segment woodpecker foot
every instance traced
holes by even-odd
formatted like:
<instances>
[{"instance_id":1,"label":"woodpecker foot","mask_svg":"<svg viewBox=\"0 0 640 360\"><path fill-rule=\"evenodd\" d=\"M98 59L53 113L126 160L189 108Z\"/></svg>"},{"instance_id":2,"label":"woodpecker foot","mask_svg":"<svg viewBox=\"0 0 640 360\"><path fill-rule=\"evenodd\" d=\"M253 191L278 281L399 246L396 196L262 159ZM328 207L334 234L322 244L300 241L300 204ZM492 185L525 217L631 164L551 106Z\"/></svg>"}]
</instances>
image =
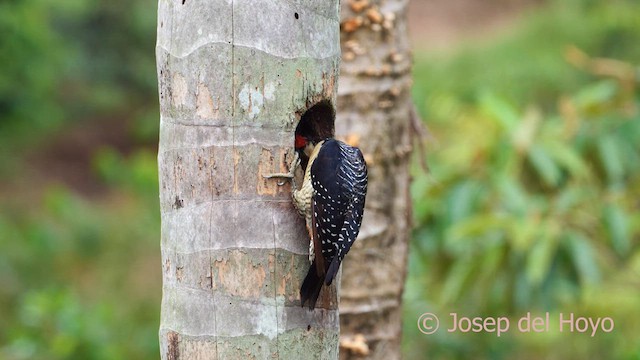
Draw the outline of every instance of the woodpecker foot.
<instances>
[{"instance_id":1,"label":"woodpecker foot","mask_svg":"<svg viewBox=\"0 0 640 360\"><path fill-rule=\"evenodd\" d=\"M263 178L267 179L276 178L281 178L290 179L293 181L295 177L295 171L299 165L300 164L300 160L299 156L297 152L295 152L294 158L291 166L288 173L275 173L271 174L263 175ZM281 186L285 184L285 181L279 181L277 185Z\"/></svg>"}]
</instances>

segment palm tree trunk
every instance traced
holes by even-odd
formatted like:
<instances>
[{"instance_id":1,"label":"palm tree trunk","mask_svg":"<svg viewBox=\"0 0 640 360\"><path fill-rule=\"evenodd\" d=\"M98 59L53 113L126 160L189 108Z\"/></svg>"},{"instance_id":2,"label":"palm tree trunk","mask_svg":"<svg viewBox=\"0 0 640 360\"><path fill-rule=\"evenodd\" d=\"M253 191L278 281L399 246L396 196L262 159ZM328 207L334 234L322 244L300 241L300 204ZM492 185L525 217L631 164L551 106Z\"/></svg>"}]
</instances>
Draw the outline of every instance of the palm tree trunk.
<instances>
[{"instance_id":1,"label":"palm tree trunk","mask_svg":"<svg viewBox=\"0 0 640 360\"><path fill-rule=\"evenodd\" d=\"M224 359L269 358L324 359L337 358L339 330L336 290L330 291L314 312L300 307L298 291L308 268L308 238L303 221L292 207L289 185L279 186L276 180L265 180L263 174L285 171L293 156L294 131L301 114L310 106L322 100L335 104L336 84L340 58L338 1L209 0L159 0L157 62L161 111L159 161L162 228L163 293L160 331L161 355L162 359Z\"/></svg>"},{"instance_id":2,"label":"palm tree trunk","mask_svg":"<svg viewBox=\"0 0 640 360\"><path fill-rule=\"evenodd\" d=\"M396 359L402 357L400 353L402 317L401 304L406 274L408 244L410 232L409 159L411 148L410 128L413 105L411 101L411 59L406 18L407 0L389 0L381 1L349 0L342 2L341 39L343 58L340 76L336 134L361 147L369 164L369 188L364 219L359 238L344 262L340 298L341 346L340 359L348 359L367 354L373 359Z\"/></svg>"}]
</instances>

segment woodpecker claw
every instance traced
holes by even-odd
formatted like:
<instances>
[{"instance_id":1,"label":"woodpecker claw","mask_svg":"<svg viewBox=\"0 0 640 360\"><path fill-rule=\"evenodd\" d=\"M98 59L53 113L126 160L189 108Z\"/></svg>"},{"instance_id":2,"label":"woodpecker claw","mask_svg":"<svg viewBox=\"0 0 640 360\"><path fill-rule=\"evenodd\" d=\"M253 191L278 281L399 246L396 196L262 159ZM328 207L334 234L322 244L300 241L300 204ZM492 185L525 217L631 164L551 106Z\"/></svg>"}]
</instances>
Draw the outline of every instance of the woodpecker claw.
<instances>
[{"instance_id":1,"label":"woodpecker claw","mask_svg":"<svg viewBox=\"0 0 640 360\"><path fill-rule=\"evenodd\" d=\"M291 173L274 173L272 174L262 175L264 179L279 178L292 178L295 176Z\"/></svg>"},{"instance_id":2,"label":"woodpecker claw","mask_svg":"<svg viewBox=\"0 0 640 360\"><path fill-rule=\"evenodd\" d=\"M300 160L299 156L297 152L295 152L294 158L291 166L288 173L276 173L264 175L262 175L264 179L279 178L283 178L290 179L293 181L295 177L295 171L299 165L300 164ZM280 181L277 183L279 186L283 186L286 182L284 181Z\"/></svg>"},{"instance_id":3,"label":"woodpecker claw","mask_svg":"<svg viewBox=\"0 0 640 360\"><path fill-rule=\"evenodd\" d=\"M292 174L288 173L275 173L273 174L263 175L263 178L267 179L276 178L285 178L293 180L293 178ZM282 186L287 182L285 181L278 181L277 184L278 186Z\"/></svg>"}]
</instances>

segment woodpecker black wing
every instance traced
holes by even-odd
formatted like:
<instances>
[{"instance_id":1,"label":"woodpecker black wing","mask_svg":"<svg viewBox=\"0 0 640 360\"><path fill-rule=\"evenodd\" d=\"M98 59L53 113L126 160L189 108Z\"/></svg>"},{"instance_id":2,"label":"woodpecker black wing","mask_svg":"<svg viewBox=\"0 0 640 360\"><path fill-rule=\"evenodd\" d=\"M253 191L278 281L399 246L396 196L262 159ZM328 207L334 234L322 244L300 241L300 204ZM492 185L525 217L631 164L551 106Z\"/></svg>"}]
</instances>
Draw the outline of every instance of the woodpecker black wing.
<instances>
[{"instance_id":1,"label":"woodpecker black wing","mask_svg":"<svg viewBox=\"0 0 640 360\"><path fill-rule=\"evenodd\" d=\"M361 225L364 209L367 186L367 170L363 155L359 149L330 138L324 143L312 165L311 178L314 194L312 198L312 209L315 220L313 224L317 237L315 246L320 245L325 262L325 273L324 281L328 286L333 281L342 260L356 239Z\"/></svg>"},{"instance_id":2,"label":"woodpecker black wing","mask_svg":"<svg viewBox=\"0 0 640 360\"><path fill-rule=\"evenodd\" d=\"M349 250L358 235L363 215L367 185L367 168L362 154L359 149L333 139L329 139L322 143L317 155L313 160L310 171L313 193L311 197L311 222L315 253L315 259L305 278L300 292L302 306L309 300L309 309L314 308L323 284L330 285L336 275L342 260Z\"/></svg>"}]
</instances>

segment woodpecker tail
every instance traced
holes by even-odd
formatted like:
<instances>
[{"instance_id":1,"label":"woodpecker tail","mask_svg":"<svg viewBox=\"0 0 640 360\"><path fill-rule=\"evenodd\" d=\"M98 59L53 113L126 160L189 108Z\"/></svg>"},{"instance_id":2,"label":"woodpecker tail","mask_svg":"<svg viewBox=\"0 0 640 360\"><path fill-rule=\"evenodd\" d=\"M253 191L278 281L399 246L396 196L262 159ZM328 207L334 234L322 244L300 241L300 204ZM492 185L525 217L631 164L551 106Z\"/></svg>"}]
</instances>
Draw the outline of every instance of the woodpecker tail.
<instances>
[{"instance_id":1,"label":"woodpecker tail","mask_svg":"<svg viewBox=\"0 0 640 360\"><path fill-rule=\"evenodd\" d=\"M326 275L325 279L325 283L328 287L332 282L335 277L336 276L340 266L341 262L338 256L335 256L331 262Z\"/></svg>"},{"instance_id":2,"label":"woodpecker tail","mask_svg":"<svg viewBox=\"0 0 640 360\"><path fill-rule=\"evenodd\" d=\"M314 309L322 287L324 280L322 277L318 276L316 266L316 260L314 260L312 265L311 265L300 290L301 305L303 308L308 299L309 303L309 309L312 310Z\"/></svg>"}]
</instances>

